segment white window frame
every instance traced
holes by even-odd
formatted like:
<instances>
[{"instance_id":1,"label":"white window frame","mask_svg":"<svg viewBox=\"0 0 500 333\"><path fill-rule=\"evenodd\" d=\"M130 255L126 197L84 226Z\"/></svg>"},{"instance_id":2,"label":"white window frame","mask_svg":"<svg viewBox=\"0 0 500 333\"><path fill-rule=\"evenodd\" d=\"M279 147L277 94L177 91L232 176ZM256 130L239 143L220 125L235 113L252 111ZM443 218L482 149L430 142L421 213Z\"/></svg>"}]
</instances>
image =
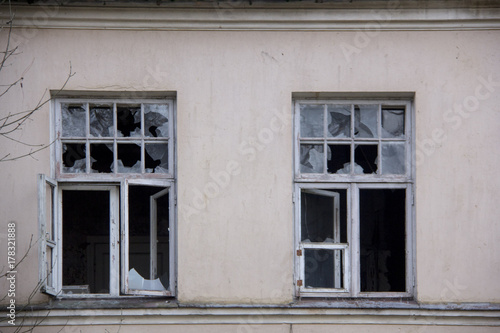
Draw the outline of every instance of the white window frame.
<instances>
[{"instance_id":1,"label":"white window frame","mask_svg":"<svg viewBox=\"0 0 500 333\"><path fill-rule=\"evenodd\" d=\"M294 123L294 210L295 284L295 293L296 297L369 298L409 298L414 296L415 266L414 249L415 245L414 232L414 169L413 157L415 150L413 138L414 115L412 101L406 98L386 99L294 99L293 107ZM406 290L402 292L360 292L360 236L359 189L406 189L405 203L406 207L405 214L406 221L405 228L405 266ZM379 138L368 139L336 138L300 139L300 104L379 104L379 116L381 111L381 106L405 107L405 138L396 140ZM325 148L328 143L344 143L353 145L359 143L377 143L379 159L381 155L381 143L385 141L398 141L405 142L406 173L399 175L382 175L379 170L377 174L328 174L326 164L323 173L300 173L300 143L321 143ZM346 190L347 210L347 238L348 244L326 243L301 243L301 192L336 190ZM305 288L304 248L341 249L344 253L344 288ZM351 170L353 170L354 152L351 147ZM351 134L354 129L354 121L351 121ZM380 133L380 120L377 120L378 132ZM323 112L326 118L326 105Z\"/></svg>"},{"instance_id":2,"label":"white window frame","mask_svg":"<svg viewBox=\"0 0 500 333\"><path fill-rule=\"evenodd\" d=\"M120 99L114 98L59 98L54 100L54 114L53 118L55 131L55 137L53 137L54 144L55 149L52 150L53 160L56 162L54 166L56 179L69 179L86 181L90 175L92 179L105 181L111 179L129 178L133 175L140 175L145 178L175 178L175 126L176 116L175 112L176 106L175 99L171 98ZM91 137L89 133L89 126L90 120L88 114L86 118L86 137L62 137L62 126L61 103L79 103L86 104L87 110L89 109L89 104L97 103L102 104L113 104L113 113L116 113L117 104L166 104L169 108L169 135L165 138L146 137L144 134L144 126L142 126L140 137L119 137L116 130L113 136L108 138L95 137ZM168 169L168 173L144 173L145 167L144 149L141 149L141 165L142 173L118 173L115 167L112 173L90 173L90 144L95 143L113 143L113 149L114 159L116 162L118 153L117 148L118 143L138 142L139 140L143 146L145 141L149 143L168 143ZM63 172L62 167L63 163L62 158L62 141L70 143L79 143L84 141L86 146L86 173L67 173ZM115 116L113 121L115 130L118 123ZM144 113L142 108L141 123L144 124Z\"/></svg>"},{"instance_id":3,"label":"white window frame","mask_svg":"<svg viewBox=\"0 0 500 333\"><path fill-rule=\"evenodd\" d=\"M157 98L132 99L122 98L80 98L66 97L53 100L52 105L51 137L55 143L51 148L53 179L42 174L38 175L39 232L41 241L39 247L39 277L44 293L64 298L102 298L130 296L175 296L177 287L176 276L177 264L176 245L177 241L176 206L176 136L175 132L176 114L175 98L161 96ZM168 173L144 173L144 152L141 157L142 173L89 173L89 142L107 141L99 138L89 138L88 130L86 140L87 156L86 160L87 168L86 173L61 173L62 158L61 129L61 103L110 103L121 104L169 104L169 134L167 139L145 138L143 131L141 137L118 138L118 141L149 141L168 142ZM62 250L62 190L103 190L110 191L110 257L110 289L108 294L64 294L62 290ZM128 288L129 263L128 206L129 185L138 185L165 188L151 198L151 209L155 208L153 200L162 194L169 195L169 285L166 291L150 290L133 290ZM52 251L52 269L48 268L46 258L48 251ZM116 155L117 135L116 130L113 138L115 161ZM155 211L151 210L150 223L153 219ZM151 231L150 246L155 246L151 241L153 237ZM73 140L65 136L64 140ZM49 188L51 195L46 195ZM88 128L89 116L86 120ZM153 255L149 260L155 260ZM114 122L116 129L116 116ZM52 234L47 231L52 230Z\"/></svg>"}]
</instances>

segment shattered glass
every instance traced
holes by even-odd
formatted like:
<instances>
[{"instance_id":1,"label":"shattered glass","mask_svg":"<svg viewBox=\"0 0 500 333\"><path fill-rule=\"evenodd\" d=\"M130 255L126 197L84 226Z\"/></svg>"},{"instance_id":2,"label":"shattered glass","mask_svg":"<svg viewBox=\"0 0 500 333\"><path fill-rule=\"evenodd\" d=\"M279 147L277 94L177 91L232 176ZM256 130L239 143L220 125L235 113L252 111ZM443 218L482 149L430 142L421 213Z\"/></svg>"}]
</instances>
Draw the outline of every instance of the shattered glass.
<instances>
[{"instance_id":1,"label":"shattered glass","mask_svg":"<svg viewBox=\"0 0 500 333\"><path fill-rule=\"evenodd\" d=\"M338 171L343 169L345 164L350 164L350 151L351 153L350 145L335 144L331 144L327 146L328 150L327 155L327 173L343 173Z\"/></svg>"},{"instance_id":2,"label":"shattered glass","mask_svg":"<svg viewBox=\"0 0 500 333\"><path fill-rule=\"evenodd\" d=\"M99 144L90 144L91 169L91 173L112 173L113 171L112 167L114 158L113 149L113 144L97 143Z\"/></svg>"},{"instance_id":3,"label":"shattered glass","mask_svg":"<svg viewBox=\"0 0 500 333\"><path fill-rule=\"evenodd\" d=\"M361 173L366 174L376 174L378 167L378 145L356 145L355 150L355 163L361 167L362 171L358 168L355 168L355 173L357 174Z\"/></svg>"},{"instance_id":4,"label":"shattered glass","mask_svg":"<svg viewBox=\"0 0 500 333\"><path fill-rule=\"evenodd\" d=\"M145 136L152 137L168 137L169 134L168 131L169 126L168 121L168 105L164 104L144 104L144 110Z\"/></svg>"},{"instance_id":5,"label":"shattered glass","mask_svg":"<svg viewBox=\"0 0 500 333\"><path fill-rule=\"evenodd\" d=\"M129 289L138 290L164 291L167 289L161 284L160 278L152 279L146 279L141 276L133 267L129 272Z\"/></svg>"},{"instance_id":6,"label":"shattered glass","mask_svg":"<svg viewBox=\"0 0 500 333\"><path fill-rule=\"evenodd\" d=\"M300 105L300 136L304 138L305 137L324 137L324 105Z\"/></svg>"},{"instance_id":7,"label":"shattered glass","mask_svg":"<svg viewBox=\"0 0 500 333\"><path fill-rule=\"evenodd\" d=\"M351 123L351 109L350 105L327 105L327 136L337 138L346 138L350 137Z\"/></svg>"},{"instance_id":8,"label":"shattered glass","mask_svg":"<svg viewBox=\"0 0 500 333\"><path fill-rule=\"evenodd\" d=\"M85 173L86 169L86 150L85 143L63 143L63 150L62 157L63 169L62 167L64 173Z\"/></svg>"},{"instance_id":9,"label":"shattered glass","mask_svg":"<svg viewBox=\"0 0 500 333\"><path fill-rule=\"evenodd\" d=\"M108 105L90 105L89 115L90 119L90 136L99 137L111 137L114 135L113 116L113 108Z\"/></svg>"},{"instance_id":10,"label":"shattered glass","mask_svg":"<svg viewBox=\"0 0 500 333\"><path fill-rule=\"evenodd\" d=\"M405 174L405 147L404 143L382 143L382 164L383 162L382 171L383 174Z\"/></svg>"},{"instance_id":11,"label":"shattered glass","mask_svg":"<svg viewBox=\"0 0 500 333\"><path fill-rule=\"evenodd\" d=\"M123 137L141 137L141 109L140 105L117 105L117 122L118 136Z\"/></svg>"},{"instance_id":12,"label":"shattered glass","mask_svg":"<svg viewBox=\"0 0 500 333\"><path fill-rule=\"evenodd\" d=\"M168 173L168 144L145 144L145 168L147 173Z\"/></svg>"},{"instance_id":13,"label":"shattered glass","mask_svg":"<svg viewBox=\"0 0 500 333\"><path fill-rule=\"evenodd\" d=\"M404 138L404 109L382 109L382 138Z\"/></svg>"},{"instance_id":14,"label":"shattered glass","mask_svg":"<svg viewBox=\"0 0 500 333\"><path fill-rule=\"evenodd\" d=\"M378 136L377 131L377 121L378 105L354 105L355 129L355 137L360 138L372 138Z\"/></svg>"},{"instance_id":15,"label":"shattered glass","mask_svg":"<svg viewBox=\"0 0 500 333\"><path fill-rule=\"evenodd\" d=\"M323 145L305 144L300 144L300 173L324 173L324 152Z\"/></svg>"},{"instance_id":16,"label":"shattered glass","mask_svg":"<svg viewBox=\"0 0 500 333\"><path fill-rule=\"evenodd\" d=\"M62 128L62 137L86 137L86 111L83 104L61 104Z\"/></svg>"},{"instance_id":17,"label":"shattered glass","mask_svg":"<svg viewBox=\"0 0 500 333\"><path fill-rule=\"evenodd\" d=\"M118 173L141 173L141 147L139 144L135 144L118 144L118 159L117 163L118 169Z\"/></svg>"}]
</instances>

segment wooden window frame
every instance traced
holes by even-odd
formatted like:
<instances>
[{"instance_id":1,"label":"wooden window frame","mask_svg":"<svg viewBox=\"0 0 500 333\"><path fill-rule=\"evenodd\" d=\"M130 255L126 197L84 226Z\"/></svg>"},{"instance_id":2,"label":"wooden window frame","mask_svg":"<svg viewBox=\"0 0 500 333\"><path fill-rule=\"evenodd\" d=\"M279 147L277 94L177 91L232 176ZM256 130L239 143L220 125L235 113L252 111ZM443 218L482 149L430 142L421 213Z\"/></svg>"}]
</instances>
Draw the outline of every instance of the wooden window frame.
<instances>
[{"instance_id":1,"label":"wooden window frame","mask_svg":"<svg viewBox=\"0 0 500 333\"><path fill-rule=\"evenodd\" d=\"M406 98L380 99L320 99L308 98L306 99L294 99L293 104L294 134L294 193L293 197L294 205L294 231L295 293L296 297L365 298L410 298L414 296L415 282L414 195L414 154L415 150L413 138L414 114L412 101ZM405 202L405 276L406 290L402 292L361 292L360 287L360 234L359 189L405 189L406 193ZM353 106L357 104L378 104L378 133L380 133L380 113L383 107L405 107L405 137L401 139L387 139L379 137L370 139L336 138L300 138L300 104L324 104L324 120L326 116L326 104L338 104L351 105L351 134L354 128L353 113ZM324 150L327 144L347 143L353 147L358 143L378 143L378 155L381 159L381 142L405 142L405 174L398 175L382 174L379 169L376 174L327 174L325 149L324 173L300 173L300 143L307 143L323 144ZM301 241L301 191L320 190L337 190L346 190L347 202L347 238L348 244L335 244L315 243L304 245ZM343 249L345 262L343 267L344 281L344 288L337 289L319 288L306 288L304 281L305 268L303 252L304 248ZM353 170L354 152L351 148L351 170Z\"/></svg>"}]
</instances>

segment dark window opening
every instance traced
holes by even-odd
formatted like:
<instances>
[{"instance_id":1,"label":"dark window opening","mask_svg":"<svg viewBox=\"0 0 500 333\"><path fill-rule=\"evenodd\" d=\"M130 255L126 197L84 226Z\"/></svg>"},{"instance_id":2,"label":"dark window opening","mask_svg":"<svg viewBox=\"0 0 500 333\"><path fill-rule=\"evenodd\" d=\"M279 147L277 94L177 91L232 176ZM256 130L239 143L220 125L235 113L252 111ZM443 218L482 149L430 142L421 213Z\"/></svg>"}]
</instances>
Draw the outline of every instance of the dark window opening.
<instances>
[{"instance_id":1,"label":"dark window opening","mask_svg":"<svg viewBox=\"0 0 500 333\"><path fill-rule=\"evenodd\" d=\"M343 263L342 262L342 250L316 249L305 249L305 288L343 288L344 284L342 270Z\"/></svg>"},{"instance_id":2,"label":"dark window opening","mask_svg":"<svg viewBox=\"0 0 500 333\"><path fill-rule=\"evenodd\" d=\"M351 152L350 145L327 145L330 151L330 155L327 160L327 169L328 173L350 173L350 159L351 161L350 152Z\"/></svg>"},{"instance_id":3,"label":"dark window opening","mask_svg":"<svg viewBox=\"0 0 500 333\"><path fill-rule=\"evenodd\" d=\"M405 189L360 189L360 236L361 292L406 292L405 226L406 222L405 215L405 204L406 194Z\"/></svg>"},{"instance_id":4,"label":"dark window opening","mask_svg":"<svg viewBox=\"0 0 500 333\"><path fill-rule=\"evenodd\" d=\"M377 164L378 158L378 145L357 145L355 148L355 173L376 174L378 168ZM358 171L357 165L363 169L362 172Z\"/></svg>"},{"instance_id":5,"label":"dark window opening","mask_svg":"<svg viewBox=\"0 0 500 333\"><path fill-rule=\"evenodd\" d=\"M63 292L68 293L109 293L109 275L110 263L109 259L110 209L110 191L95 191L63 190L62 199L63 257Z\"/></svg>"},{"instance_id":6,"label":"dark window opening","mask_svg":"<svg viewBox=\"0 0 500 333\"><path fill-rule=\"evenodd\" d=\"M138 273L139 276L129 276L129 289L135 289L158 290L167 290L169 287L169 264L170 260L169 241L169 200L168 189L162 187L140 186L129 186L129 271L135 270L134 274ZM153 280L160 279L155 283ZM147 279L152 281L142 281Z\"/></svg>"}]
</instances>

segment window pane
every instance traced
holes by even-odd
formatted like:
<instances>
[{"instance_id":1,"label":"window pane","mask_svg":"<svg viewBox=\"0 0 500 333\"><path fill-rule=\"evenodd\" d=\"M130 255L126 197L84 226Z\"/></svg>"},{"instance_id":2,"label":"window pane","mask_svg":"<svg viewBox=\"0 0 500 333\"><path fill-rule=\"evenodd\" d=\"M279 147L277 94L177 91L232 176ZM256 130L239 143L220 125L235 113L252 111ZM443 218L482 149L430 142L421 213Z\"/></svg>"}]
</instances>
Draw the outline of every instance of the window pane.
<instances>
[{"instance_id":1,"label":"window pane","mask_svg":"<svg viewBox=\"0 0 500 333\"><path fill-rule=\"evenodd\" d=\"M145 136L152 137L168 137L169 134L168 131L169 126L168 121L168 105L164 104L145 104L144 107L145 134Z\"/></svg>"},{"instance_id":2,"label":"window pane","mask_svg":"<svg viewBox=\"0 0 500 333\"><path fill-rule=\"evenodd\" d=\"M303 189L301 193L301 241L305 243L312 242L343 243L347 243L347 213L346 190L340 189L333 190Z\"/></svg>"},{"instance_id":3,"label":"window pane","mask_svg":"<svg viewBox=\"0 0 500 333\"><path fill-rule=\"evenodd\" d=\"M63 151L62 155L63 169L63 173L85 173L86 169L86 146L84 142L80 143L63 143L62 145Z\"/></svg>"},{"instance_id":4,"label":"window pane","mask_svg":"<svg viewBox=\"0 0 500 333\"><path fill-rule=\"evenodd\" d=\"M327 136L337 138L346 138L350 137L351 129L351 105L327 105Z\"/></svg>"},{"instance_id":5,"label":"window pane","mask_svg":"<svg viewBox=\"0 0 500 333\"><path fill-rule=\"evenodd\" d=\"M108 105L91 104L89 112L90 122L90 135L96 137L110 137L114 136L113 117L113 110L112 106Z\"/></svg>"},{"instance_id":6,"label":"window pane","mask_svg":"<svg viewBox=\"0 0 500 333\"><path fill-rule=\"evenodd\" d=\"M304 249L305 271L305 288L343 288L344 286L342 270L342 250L312 249Z\"/></svg>"},{"instance_id":7,"label":"window pane","mask_svg":"<svg viewBox=\"0 0 500 333\"><path fill-rule=\"evenodd\" d=\"M354 172L357 174L376 174L378 167L378 145L356 145L355 150L355 168Z\"/></svg>"},{"instance_id":8,"label":"window pane","mask_svg":"<svg viewBox=\"0 0 500 333\"><path fill-rule=\"evenodd\" d=\"M405 144L401 143L382 143L382 164L383 162L382 171L383 174L405 174Z\"/></svg>"},{"instance_id":9,"label":"window pane","mask_svg":"<svg viewBox=\"0 0 500 333\"><path fill-rule=\"evenodd\" d=\"M118 144L118 162L117 160L118 168L118 173L141 173L141 146L138 144L131 143L133 144Z\"/></svg>"},{"instance_id":10,"label":"window pane","mask_svg":"<svg viewBox=\"0 0 500 333\"><path fill-rule=\"evenodd\" d=\"M323 145L301 144L300 147L300 173L324 173L324 152Z\"/></svg>"},{"instance_id":11,"label":"window pane","mask_svg":"<svg viewBox=\"0 0 500 333\"><path fill-rule=\"evenodd\" d=\"M405 189L360 189L360 251L361 277L361 291L366 292L404 292L406 288L405 269L406 265L405 252L405 200L406 194Z\"/></svg>"},{"instance_id":12,"label":"window pane","mask_svg":"<svg viewBox=\"0 0 500 333\"><path fill-rule=\"evenodd\" d=\"M140 186L129 186L129 289L166 291L169 286L169 200L168 192L161 193L166 189L162 187ZM152 206L156 208L156 210L151 211Z\"/></svg>"},{"instance_id":13,"label":"window pane","mask_svg":"<svg viewBox=\"0 0 500 333\"><path fill-rule=\"evenodd\" d=\"M145 144L145 167L147 173L153 172L154 173L168 173L168 144Z\"/></svg>"},{"instance_id":14,"label":"window pane","mask_svg":"<svg viewBox=\"0 0 500 333\"><path fill-rule=\"evenodd\" d=\"M324 131L324 105L300 105L300 137L324 137L323 129Z\"/></svg>"},{"instance_id":15,"label":"window pane","mask_svg":"<svg viewBox=\"0 0 500 333\"><path fill-rule=\"evenodd\" d=\"M327 173L350 174L350 151L351 153L350 145L328 145L327 160Z\"/></svg>"},{"instance_id":16,"label":"window pane","mask_svg":"<svg viewBox=\"0 0 500 333\"><path fill-rule=\"evenodd\" d=\"M109 293L109 252L110 248L109 241L110 220L109 191L89 191L63 190L63 215L63 292L68 293Z\"/></svg>"},{"instance_id":17,"label":"window pane","mask_svg":"<svg viewBox=\"0 0 500 333\"><path fill-rule=\"evenodd\" d=\"M378 137L377 130L377 117L378 105L355 105L354 109L355 115L355 137L360 138L373 138Z\"/></svg>"},{"instance_id":18,"label":"window pane","mask_svg":"<svg viewBox=\"0 0 500 333\"><path fill-rule=\"evenodd\" d=\"M62 128L62 137L86 137L86 111L83 104L65 104L61 104Z\"/></svg>"},{"instance_id":19,"label":"window pane","mask_svg":"<svg viewBox=\"0 0 500 333\"><path fill-rule=\"evenodd\" d=\"M117 122L118 136L123 137L141 137L141 109L140 105L117 105Z\"/></svg>"},{"instance_id":20,"label":"window pane","mask_svg":"<svg viewBox=\"0 0 500 333\"><path fill-rule=\"evenodd\" d=\"M91 173L113 173L113 163L114 159L113 150L113 144L90 144L91 168Z\"/></svg>"},{"instance_id":21,"label":"window pane","mask_svg":"<svg viewBox=\"0 0 500 333\"><path fill-rule=\"evenodd\" d=\"M405 133L404 132L404 109L394 109L382 108L382 138L403 138Z\"/></svg>"}]
</instances>

